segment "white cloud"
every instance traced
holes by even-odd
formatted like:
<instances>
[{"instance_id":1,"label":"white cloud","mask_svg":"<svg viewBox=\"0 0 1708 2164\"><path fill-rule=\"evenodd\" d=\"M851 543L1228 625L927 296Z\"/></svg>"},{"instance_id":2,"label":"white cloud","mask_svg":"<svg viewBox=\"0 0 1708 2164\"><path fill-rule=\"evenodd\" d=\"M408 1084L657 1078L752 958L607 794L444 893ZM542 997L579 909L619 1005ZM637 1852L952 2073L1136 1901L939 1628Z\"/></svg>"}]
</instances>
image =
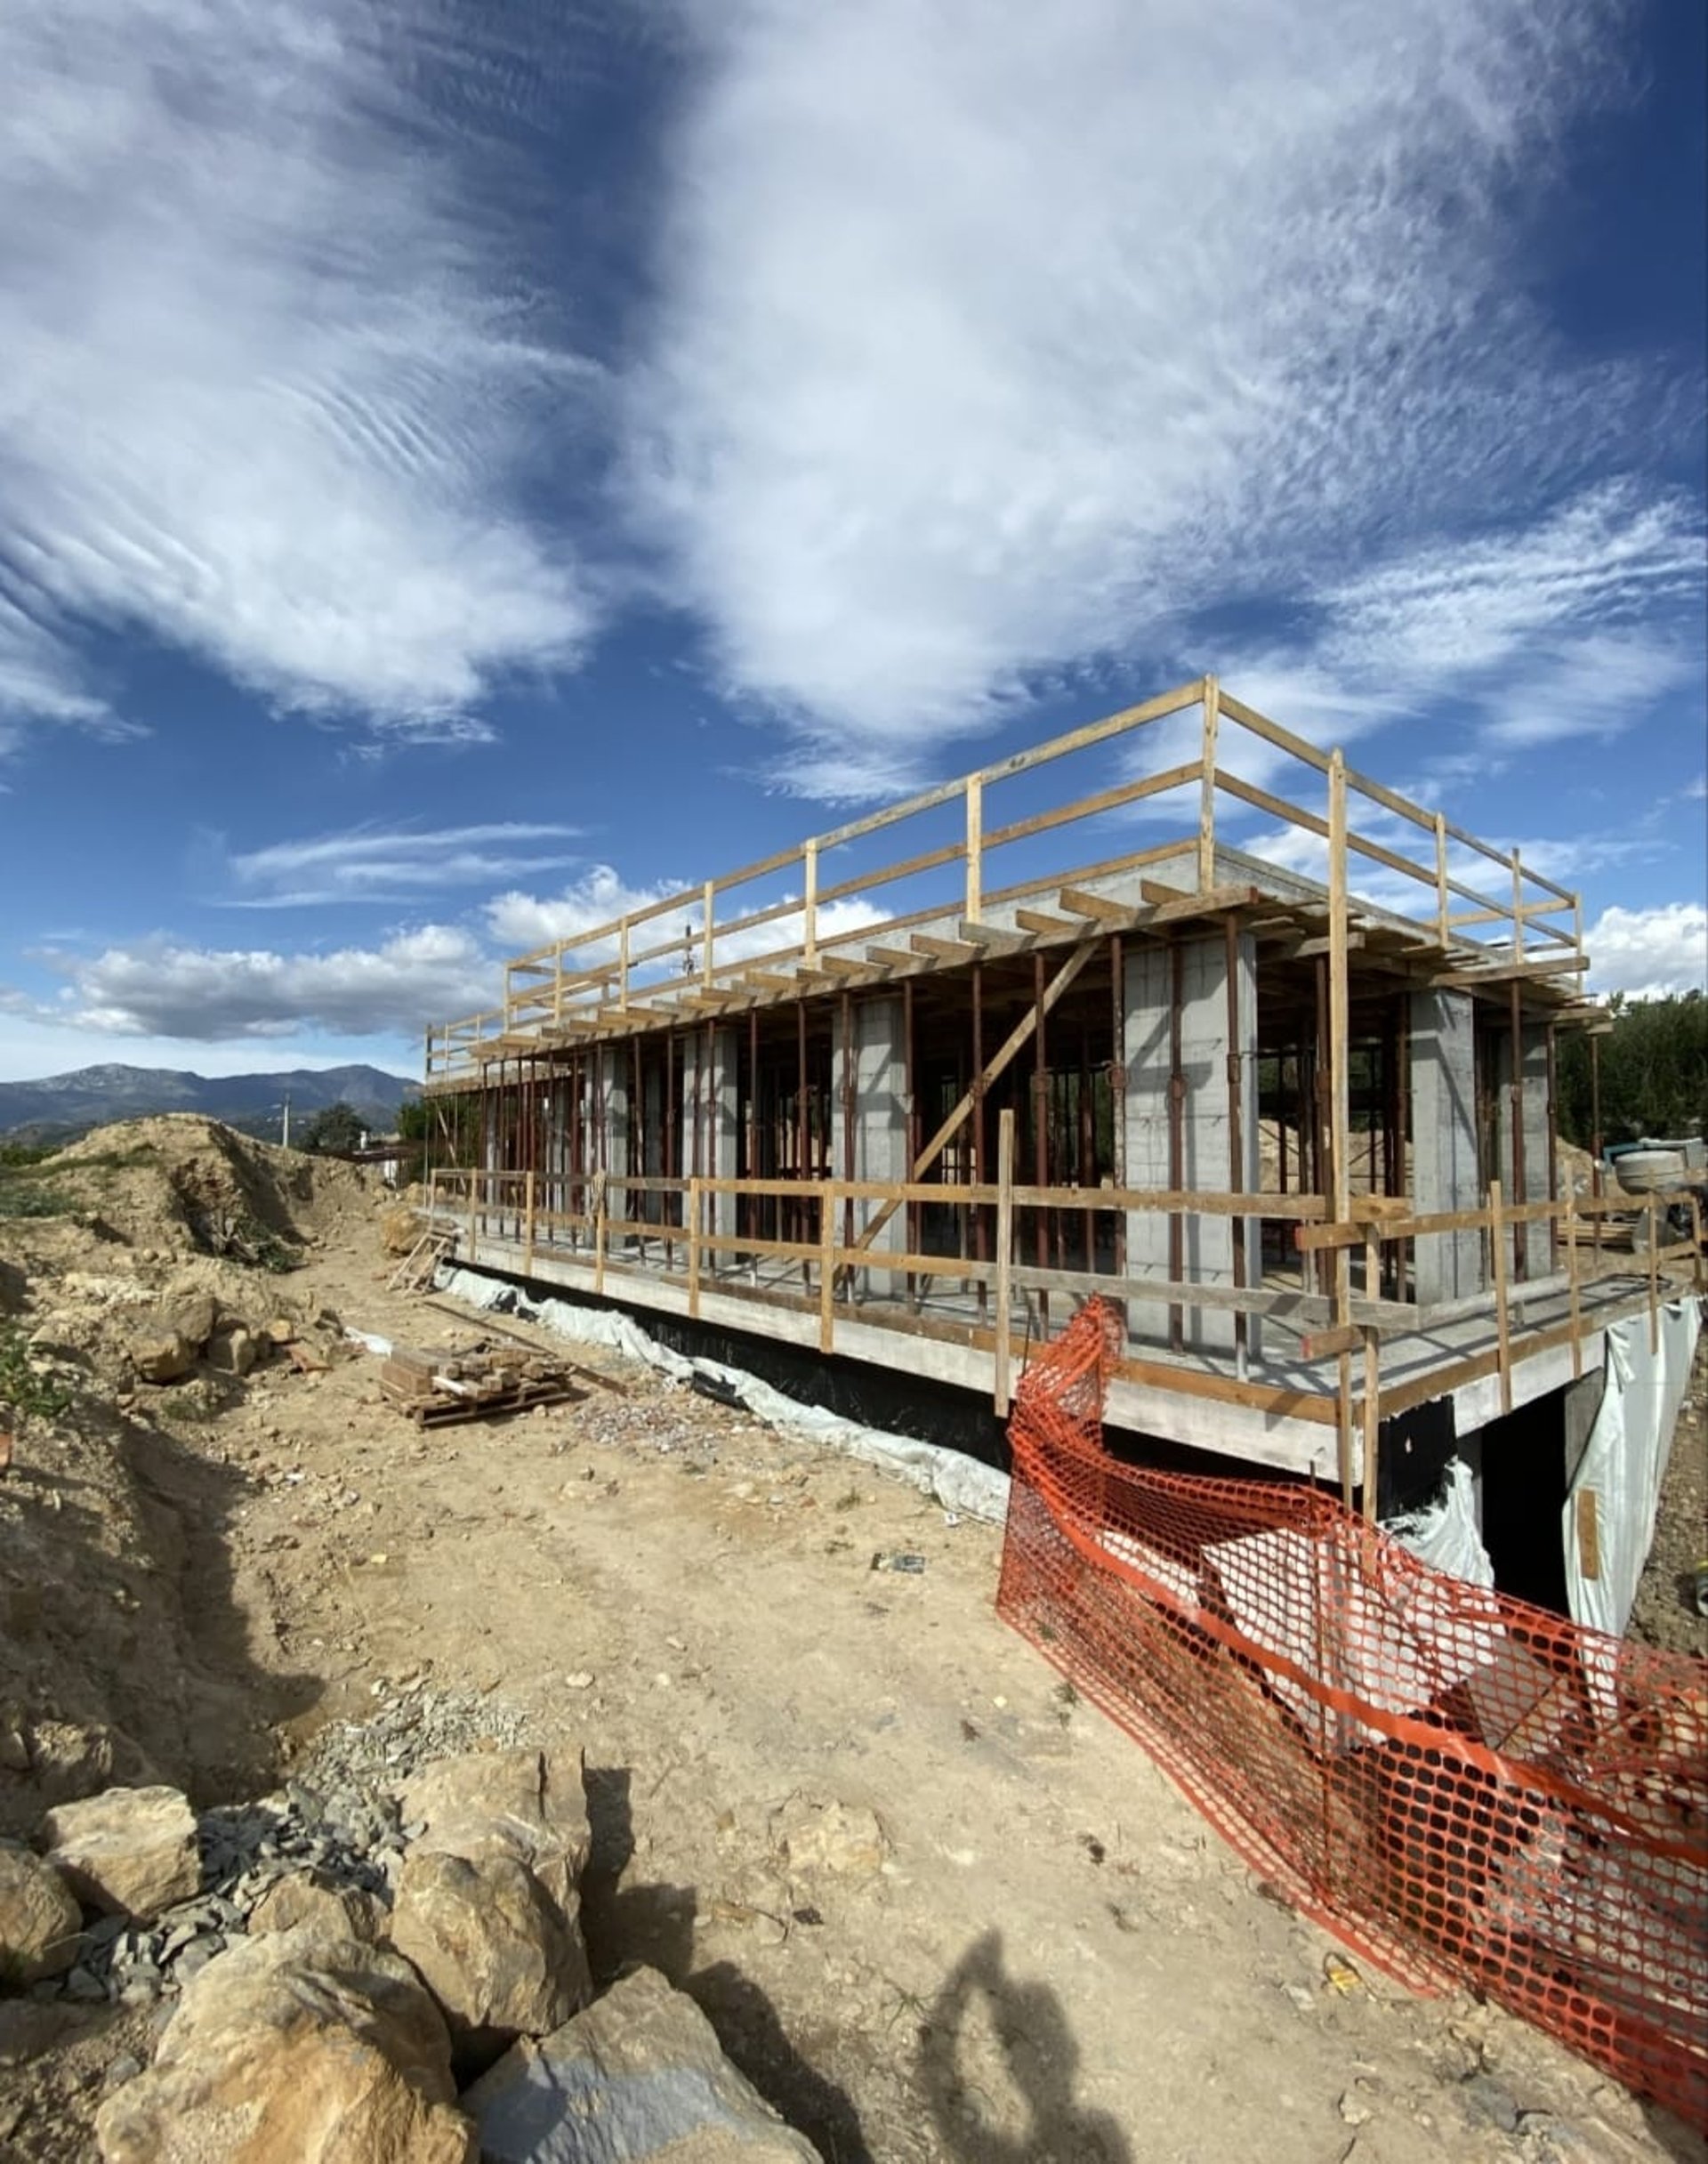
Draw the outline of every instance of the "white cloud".
<instances>
[{"instance_id":1,"label":"white cloud","mask_svg":"<svg viewBox=\"0 0 1708 2164\"><path fill-rule=\"evenodd\" d=\"M1586 463L1638 457L1680 402L1664 387L1644 405L1626 377L1569 373L1529 311L1507 255L1516 190L1545 183L1561 118L1615 75L1608 51L1618 9L1590 0L1423 0L1401 10L1343 0L1280 9L1263 0L1067 0L1043 11L963 0L755 0L701 10L707 75L672 155L677 190L649 366L633 384L631 497L641 529L669 553L729 681L794 725L786 786L866 794L918 773L922 747L985 723L1034 671L1141 647L1200 654L1193 618L1210 602L1309 601L1349 558L1387 556L1396 585L1329 595L1376 649L1440 684L1442 626L1454 671L1469 675L1607 595L1538 552L1612 520L1604 507L1549 525L1543 506L1581 501ZM1414 592L1432 537L1507 519L1533 571L1528 626L1503 621L1503 544L1470 553L1473 576ZM1669 552L1668 513L1633 498L1623 547ZM1276 670L1313 650L1310 625L1269 658ZM1363 702L1414 690L1373 677L1350 687Z\"/></svg>"},{"instance_id":2,"label":"white cloud","mask_svg":"<svg viewBox=\"0 0 1708 2164\"><path fill-rule=\"evenodd\" d=\"M1585 933L1585 945L1592 962L1588 988L1597 997L1620 992L1635 998L1653 998L1695 989L1708 991L1708 908L1696 902L1675 902L1643 909L1608 907Z\"/></svg>"},{"instance_id":3,"label":"white cloud","mask_svg":"<svg viewBox=\"0 0 1708 2164\"><path fill-rule=\"evenodd\" d=\"M291 954L269 949L214 950L159 939L87 957L50 957L68 981L60 1006L36 1011L35 1019L103 1036L215 1041L250 1038L287 1038L307 1030L352 1038L419 1034L429 1022L455 1018L497 1002L500 991L493 963L471 934L458 928L430 925L399 933L375 947Z\"/></svg>"},{"instance_id":4,"label":"white cloud","mask_svg":"<svg viewBox=\"0 0 1708 2164\"><path fill-rule=\"evenodd\" d=\"M525 953L560 941L571 941L679 893L687 895L678 912L661 914L634 930L632 952L680 939L684 955L691 947L697 966L704 910L697 895L681 882L661 881L649 885L630 886L611 866L601 863L554 896L543 898L512 890L494 898L483 911L487 931L507 954ZM768 923L717 938L713 956L720 967L799 945L804 932L803 914L795 908ZM826 943L882 920L888 913L856 895L831 900L815 912L818 937ZM717 903L717 921L726 921L801 899L796 892L725 897ZM586 941L568 953L569 966L591 967L613 957L616 941ZM667 978L675 973L670 957L652 965L648 974Z\"/></svg>"},{"instance_id":5,"label":"white cloud","mask_svg":"<svg viewBox=\"0 0 1708 2164\"><path fill-rule=\"evenodd\" d=\"M557 941L572 939L652 904L677 890L679 883L663 882L649 886L630 886L608 864L598 864L552 897L538 897L515 889L493 897L482 911L489 935L506 952L525 952ZM590 950L589 960L600 958Z\"/></svg>"},{"instance_id":6,"label":"white cloud","mask_svg":"<svg viewBox=\"0 0 1708 2164\"><path fill-rule=\"evenodd\" d=\"M550 823L502 822L439 829L367 826L319 836L293 840L222 858L222 870L230 890L222 899L248 907L278 907L388 900L424 887L439 892L554 868L569 860L560 847L550 847L578 834L575 827Z\"/></svg>"},{"instance_id":7,"label":"white cloud","mask_svg":"<svg viewBox=\"0 0 1708 2164\"><path fill-rule=\"evenodd\" d=\"M516 205L501 229L494 136L528 117L525 97L568 120L576 29L567 19L538 52L525 10L507 10L510 59L423 0L387 0L357 12L321 0L15 0L0 12L0 76L8 91L0 142L0 342L7 376L0 404L0 731L36 719L111 725L114 691L79 660L88 627L145 635L193 652L283 707L361 716L413 737L470 735L469 709L511 673L571 664L592 626L595 602L561 536L544 538L522 509L523 487L583 429L597 379L518 273Z\"/></svg>"}]
</instances>

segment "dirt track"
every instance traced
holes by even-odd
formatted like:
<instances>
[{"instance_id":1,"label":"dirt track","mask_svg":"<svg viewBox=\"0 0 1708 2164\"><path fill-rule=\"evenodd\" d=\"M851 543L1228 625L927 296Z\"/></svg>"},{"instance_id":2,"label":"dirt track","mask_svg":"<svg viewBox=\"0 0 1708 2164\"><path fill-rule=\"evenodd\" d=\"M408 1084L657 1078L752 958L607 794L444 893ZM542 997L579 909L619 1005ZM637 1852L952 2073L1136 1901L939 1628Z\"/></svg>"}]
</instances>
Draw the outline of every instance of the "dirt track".
<instances>
[{"instance_id":1,"label":"dirt track","mask_svg":"<svg viewBox=\"0 0 1708 2164\"><path fill-rule=\"evenodd\" d=\"M206 1670L183 1731L205 1798L399 1691L475 1687L523 1711L544 1738L584 1744L599 1838L586 1914L596 1971L645 1958L689 1987L751 2079L836 2162L1266 2159L1277 2164L1407 2164L1426 2159L1618 2160L1701 2154L1594 2071L1500 2013L1466 2001L1418 2002L1370 1974L1347 1978L1326 1936L1275 1903L1127 1739L1080 1703L992 1611L1000 1535L945 1514L910 1490L762 1428L743 1415L607 1361L624 1390L515 1422L423 1434L378 1401L373 1361L357 1356L312 1377L268 1367L201 1418L161 1412L157 1443L126 1441L155 1508L188 1530L174 1560L181 1619ZM270 1288L410 1344L479 1334L386 1290L372 1203L327 1212L304 1267ZM93 2102L101 2062L128 2038L86 2015L77 2055L0 2066L0 2157L75 2153L32 2144L29 2113L7 2149L8 2105L74 2063ZM898 1552L923 1556L922 1573L872 1568ZM884 1837L882 1861L861 1833L871 1813ZM826 1835L821 1805L850 1813Z\"/></svg>"}]
</instances>

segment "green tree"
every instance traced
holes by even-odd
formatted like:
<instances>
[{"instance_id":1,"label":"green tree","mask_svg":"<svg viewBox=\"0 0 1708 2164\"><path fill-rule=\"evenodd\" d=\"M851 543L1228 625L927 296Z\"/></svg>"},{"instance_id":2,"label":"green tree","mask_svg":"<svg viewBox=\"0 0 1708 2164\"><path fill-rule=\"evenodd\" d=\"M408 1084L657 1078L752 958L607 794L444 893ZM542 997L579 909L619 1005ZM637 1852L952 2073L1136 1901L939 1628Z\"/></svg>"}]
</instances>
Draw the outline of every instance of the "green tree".
<instances>
[{"instance_id":1,"label":"green tree","mask_svg":"<svg viewBox=\"0 0 1708 2164\"><path fill-rule=\"evenodd\" d=\"M361 1148L366 1126L359 1113L351 1106L341 1101L318 1113L302 1130L300 1146L307 1151L324 1154L350 1153Z\"/></svg>"},{"instance_id":2,"label":"green tree","mask_svg":"<svg viewBox=\"0 0 1708 2164\"><path fill-rule=\"evenodd\" d=\"M1708 1136L1708 997L1694 989L1661 999L1628 1001L1617 994L1607 1002L1612 1029L1599 1038L1600 1131L1603 1143L1633 1140L1645 1134L1661 1137ZM1589 1039L1580 1031L1560 1038L1558 1073L1559 1115L1561 1132L1572 1142L1586 1148L1592 1142L1593 1094Z\"/></svg>"},{"instance_id":3,"label":"green tree","mask_svg":"<svg viewBox=\"0 0 1708 2164\"><path fill-rule=\"evenodd\" d=\"M481 1107L479 1094L469 1093L407 1101L400 1109L397 1130L401 1139L420 1144L424 1156L439 1167L471 1167L480 1162Z\"/></svg>"}]
</instances>

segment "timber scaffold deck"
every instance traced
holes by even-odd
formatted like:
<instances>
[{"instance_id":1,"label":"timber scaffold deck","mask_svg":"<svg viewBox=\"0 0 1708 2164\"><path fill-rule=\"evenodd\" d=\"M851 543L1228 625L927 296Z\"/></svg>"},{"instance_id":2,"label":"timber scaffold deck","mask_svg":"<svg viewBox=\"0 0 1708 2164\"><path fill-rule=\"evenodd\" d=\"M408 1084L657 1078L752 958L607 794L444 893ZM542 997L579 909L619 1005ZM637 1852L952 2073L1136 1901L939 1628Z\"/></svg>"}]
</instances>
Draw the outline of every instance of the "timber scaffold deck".
<instances>
[{"instance_id":1,"label":"timber scaffold deck","mask_svg":"<svg viewBox=\"0 0 1708 2164\"><path fill-rule=\"evenodd\" d=\"M1382 1426L1433 1397L1471 1392L1487 1419L1599 1361L1599 1332L1701 1286L1700 1224L1668 1231L1658 1205L1616 1248L1605 1230L1631 1203L1575 1191L1555 1159L1555 1032L1599 1021L1583 993L1582 904L1567 888L1256 712L1206 677L508 963L502 1005L428 1032L425 1085L448 1167L431 1175L429 1222L458 1231L458 1258L596 1296L928 1374L1010 1401L1016 1365L1094 1292L1119 1304L1129 1332L1108 1406L1115 1424L1303 1472L1325 1466L1374 1514Z\"/></svg>"}]
</instances>

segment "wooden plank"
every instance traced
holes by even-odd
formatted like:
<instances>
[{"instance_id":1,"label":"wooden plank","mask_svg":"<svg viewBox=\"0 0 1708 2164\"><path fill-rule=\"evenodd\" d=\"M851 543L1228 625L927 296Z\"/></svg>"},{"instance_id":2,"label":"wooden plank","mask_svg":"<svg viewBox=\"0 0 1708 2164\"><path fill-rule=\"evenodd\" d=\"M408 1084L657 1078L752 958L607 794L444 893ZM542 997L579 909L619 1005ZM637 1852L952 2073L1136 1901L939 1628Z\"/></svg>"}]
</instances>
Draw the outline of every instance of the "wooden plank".
<instances>
[{"instance_id":1,"label":"wooden plank","mask_svg":"<svg viewBox=\"0 0 1708 2164\"><path fill-rule=\"evenodd\" d=\"M1137 780L1114 787L1057 810L1044 812L1013 822L985 836L986 848L993 849L1083 820L1102 816L1133 803L1186 786L1201 775L1201 761L1195 759Z\"/></svg>"},{"instance_id":2,"label":"wooden plank","mask_svg":"<svg viewBox=\"0 0 1708 2164\"><path fill-rule=\"evenodd\" d=\"M810 840L802 845L803 884L804 889L802 909L802 953L809 965L817 958L817 932L818 847L817 840Z\"/></svg>"},{"instance_id":3,"label":"wooden plank","mask_svg":"<svg viewBox=\"0 0 1708 2164\"><path fill-rule=\"evenodd\" d=\"M1060 908L1081 918L1121 928L1132 927L1143 913L1133 906L1074 887L1063 887L1058 896Z\"/></svg>"},{"instance_id":4,"label":"wooden plank","mask_svg":"<svg viewBox=\"0 0 1708 2164\"><path fill-rule=\"evenodd\" d=\"M932 934L916 933L911 937L910 944L915 953L953 964L970 962L979 957L979 949L976 944L966 941L945 939Z\"/></svg>"},{"instance_id":5,"label":"wooden plank","mask_svg":"<svg viewBox=\"0 0 1708 2164\"><path fill-rule=\"evenodd\" d=\"M957 922L957 935L963 941L975 945L986 954L1023 951L1029 948L1030 942L1018 933L977 923L963 918Z\"/></svg>"},{"instance_id":6,"label":"wooden plank","mask_svg":"<svg viewBox=\"0 0 1708 2164\"><path fill-rule=\"evenodd\" d=\"M1015 910L1016 922L1025 931L1050 937L1062 936L1080 933L1084 926L1079 920L1023 908Z\"/></svg>"},{"instance_id":7,"label":"wooden plank","mask_svg":"<svg viewBox=\"0 0 1708 2164\"><path fill-rule=\"evenodd\" d=\"M701 1227L704 1215L701 1182L694 1177L689 1183L688 1239L688 1312L690 1319L697 1320L699 1315L702 1260Z\"/></svg>"},{"instance_id":8,"label":"wooden plank","mask_svg":"<svg viewBox=\"0 0 1708 2164\"><path fill-rule=\"evenodd\" d=\"M1011 1108L1003 1108L998 1116L998 1199L995 1227L995 1349L993 1370L994 1409L999 1417L1008 1417L1012 1395L1010 1328L1013 1234L1013 1207L1012 1195L1015 1143L1015 1114Z\"/></svg>"},{"instance_id":9,"label":"wooden plank","mask_svg":"<svg viewBox=\"0 0 1708 2164\"><path fill-rule=\"evenodd\" d=\"M889 969L918 970L922 965L922 957L914 953L885 946L874 945L866 947L865 952L868 961Z\"/></svg>"},{"instance_id":10,"label":"wooden plank","mask_svg":"<svg viewBox=\"0 0 1708 2164\"><path fill-rule=\"evenodd\" d=\"M819 1312L819 1351L829 1355L834 1350L834 1307L835 1276L834 1260L836 1213L828 1192L823 1192L820 1200Z\"/></svg>"},{"instance_id":11,"label":"wooden plank","mask_svg":"<svg viewBox=\"0 0 1708 2164\"><path fill-rule=\"evenodd\" d=\"M982 907L983 778L976 774L967 778L965 786L965 914L968 918L976 921Z\"/></svg>"},{"instance_id":12,"label":"wooden plank","mask_svg":"<svg viewBox=\"0 0 1708 2164\"><path fill-rule=\"evenodd\" d=\"M1204 681L1203 703L1201 786L1197 833L1197 885L1200 892L1208 892L1215 884L1215 802L1220 712L1217 679L1207 674Z\"/></svg>"},{"instance_id":13,"label":"wooden plank","mask_svg":"<svg viewBox=\"0 0 1708 2164\"><path fill-rule=\"evenodd\" d=\"M820 971L838 976L854 979L870 978L874 973L874 965L869 962L845 956L826 952L820 955L818 966Z\"/></svg>"}]
</instances>

